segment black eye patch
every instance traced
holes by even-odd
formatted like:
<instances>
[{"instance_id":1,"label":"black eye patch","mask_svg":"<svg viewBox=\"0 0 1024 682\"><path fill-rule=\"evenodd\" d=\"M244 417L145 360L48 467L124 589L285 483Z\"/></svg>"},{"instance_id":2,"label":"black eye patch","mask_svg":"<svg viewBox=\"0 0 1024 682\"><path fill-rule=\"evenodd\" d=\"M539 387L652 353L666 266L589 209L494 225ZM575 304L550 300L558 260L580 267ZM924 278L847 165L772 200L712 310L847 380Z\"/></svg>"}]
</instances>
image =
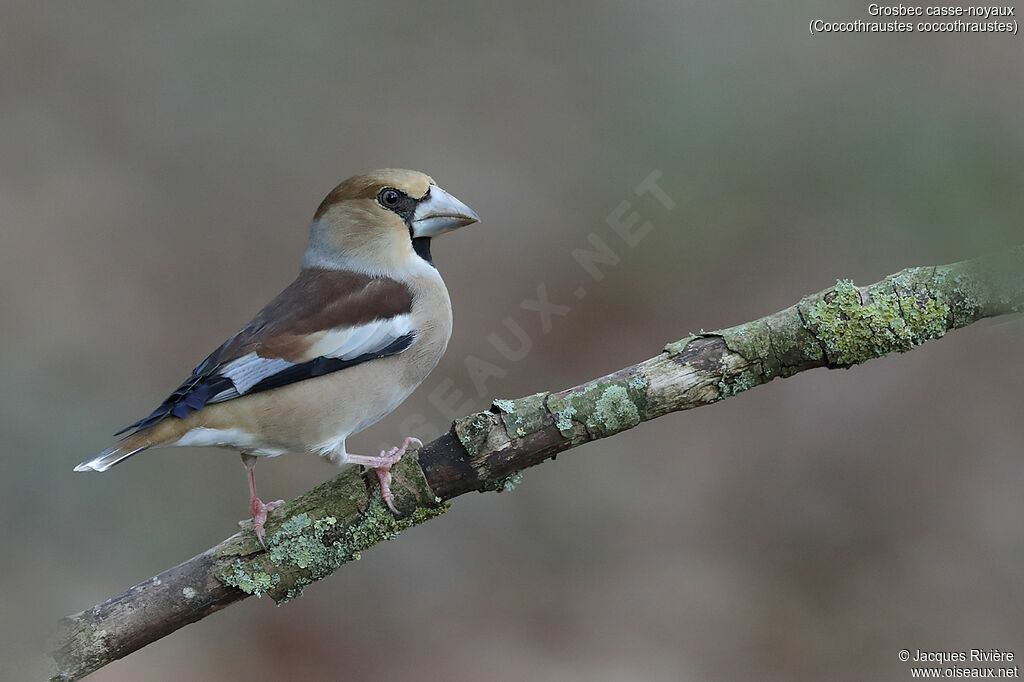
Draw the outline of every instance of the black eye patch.
<instances>
[{"instance_id":1,"label":"black eye patch","mask_svg":"<svg viewBox=\"0 0 1024 682\"><path fill-rule=\"evenodd\" d=\"M400 216L405 224L411 227L412 220L418 201L402 191L391 187L386 187L381 189L377 196L377 201L382 207L395 213Z\"/></svg>"}]
</instances>

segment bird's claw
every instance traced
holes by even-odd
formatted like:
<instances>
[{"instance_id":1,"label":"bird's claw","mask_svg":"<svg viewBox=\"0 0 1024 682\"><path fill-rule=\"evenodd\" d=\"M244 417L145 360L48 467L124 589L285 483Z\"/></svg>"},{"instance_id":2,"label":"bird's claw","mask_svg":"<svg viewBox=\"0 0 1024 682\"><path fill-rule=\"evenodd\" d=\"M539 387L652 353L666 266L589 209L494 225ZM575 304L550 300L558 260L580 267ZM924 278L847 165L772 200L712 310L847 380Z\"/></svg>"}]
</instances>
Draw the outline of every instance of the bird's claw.
<instances>
[{"instance_id":1,"label":"bird's claw","mask_svg":"<svg viewBox=\"0 0 1024 682\"><path fill-rule=\"evenodd\" d=\"M269 512L282 506L285 504L284 500L279 500L268 503L264 503L257 498L253 498L250 503L250 509L253 521L253 528L259 543L266 550L266 544L264 538L265 533L264 526Z\"/></svg>"},{"instance_id":2,"label":"bird's claw","mask_svg":"<svg viewBox=\"0 0 1024 682\"><path fill-rule=\"evenodd\" d=\"M386 505L393 513L398 514L399 512L394 503L394 496L390 489L390 485L392 478L390 471L392 466L400 460L410 445L422 447L422 441L414 437L406 437L400 445L381 452L378 460L380 464L374 468L379 480L382 498Z\"/></svg>"}]
</instances>

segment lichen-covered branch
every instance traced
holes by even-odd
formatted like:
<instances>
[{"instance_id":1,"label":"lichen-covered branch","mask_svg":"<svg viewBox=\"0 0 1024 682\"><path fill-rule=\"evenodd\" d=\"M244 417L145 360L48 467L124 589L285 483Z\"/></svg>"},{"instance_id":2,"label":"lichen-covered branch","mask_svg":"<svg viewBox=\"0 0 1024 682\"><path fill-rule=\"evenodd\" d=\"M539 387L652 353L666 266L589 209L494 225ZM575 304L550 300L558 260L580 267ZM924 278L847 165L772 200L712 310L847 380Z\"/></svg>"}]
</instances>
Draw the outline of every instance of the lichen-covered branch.
<instances>
[{"instance_id":1,"label":"lichen-covered branch","mask_svg":"<svg viewBox=\"0 0 1024 682\"><path fill-rule=\"evenodd\" d=\"M469 491L509 490L521 471L573 447L615 434L667 413L714 403L777 378L818 367L846 368L892 352L902 352L983 318L1024 311L1024 245L1007 252L945 266L906 269L864 288L845 280L786 309L751 322L726 329L691 335L668 345L653 358L570 389L493 402L492 409L457 419L449 432L402 460L394 469L397 517L383 507L376 487L352 468L272 513L267 525L268 549L262 550L249 529L104 603L63 619L54 654L58 680L75 680L225 606L251 595L268 595L279 603L299 596L305 586L328 575L366 549L446 510L448 500Z\"/></svg>"},{"instance_id":2,"label":"lichen-covered branch","mask_svg":"<svg viewBox=\"0 0 1024 682\"><path fill-rule=\"evenodd\" d=\"M903 352L985 317L1024 311L1024 245L1002 253L944 266L909 268L864 288L844 280L781 311L735 327L692 335L667 345L662 353L635 365L561 392L540 393L514 400L495 399L491 410L457 419L451 432L420 449L418 457L433 491L445 501L470 490L498 489L507 477L567 449L614 434L664 414L714 403L769 381L818 367L845 368L894 352Z\"/></svg>"},{"instance_id":3,"label":"lichen-covered branch","mask_svg":"<svg viewBox=\"0 0 1024 682\"><path fill-rule=\"evenodd\" d=\"M136 586L121 595L61 621L54 656L58 669L53 680L75 680L227 605L251 595L268 595L280 604L299 595L305 586L326 576L346 562L359 559L361 551L398 535L401 531L446 511L448 506L433 494L414 458L404 458L393 468L395 503L401 514L395 516L382 504L378 488L371 486L353 467L288 503L272 516L277 521L268 527L266 551L259 545L251 529L251 521L244 522L245 530L232 536L207 551Z\"/></svg>"}]
</instances>

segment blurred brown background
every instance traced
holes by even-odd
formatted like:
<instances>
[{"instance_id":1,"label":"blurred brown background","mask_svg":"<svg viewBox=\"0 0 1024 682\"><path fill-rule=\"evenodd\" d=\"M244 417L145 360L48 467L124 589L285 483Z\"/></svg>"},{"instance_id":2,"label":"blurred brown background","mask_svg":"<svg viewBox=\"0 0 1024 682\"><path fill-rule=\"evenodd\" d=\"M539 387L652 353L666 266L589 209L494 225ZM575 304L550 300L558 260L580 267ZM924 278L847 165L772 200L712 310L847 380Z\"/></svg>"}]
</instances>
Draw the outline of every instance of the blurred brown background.
<instances>
[{"instance_id":1,"label":"blurred brown background","mask_svg":"<svg viewBox=\"0 0 1024 682\"><path fill-rule=\"evenodd\" d=\"M0 127L0 385L2 521L0 648L6 680L43 677L46 638L58 617L92 605L222 540L247 513L244 468L231 452L196 449L147 453L103 475L74 474L72 466L110 444L110 433L148 412L208 353L290 280L298 268L309 220L324 193L355 171L393 165L424 170L483 215L483 223L438 240L433 253L453 297L457 328L442 366L398 412L349 443L354 452L369 452L421 418L420 436L448 425L429 393L454 386L478 410L492 399L566 387L652 355L691 330L732 325L776 310L845 276L865 284L906 266L954 261L1021 242L1024 207L1023 39L1007 35L807 35L811 18L868 18L864 2L758 4L725 1L696 3L323 3L8 3L0 35L3 81ZM252 598L98 672L96 680L446 679L495 680L909 679L898 649L1003 648L1024 656L1024 498L1021 320L1007 318L977 325L915 351L847 371L806 373L711 407L664 418L531 470L513 494L462 497L447 516L376 549L284 608ZM326 462L298 457L260 464L263 497L291 497L334 474ZM594 233L615 247L622 260L595 283L569 255ZM628 249L605 222L624 199L656 227L638 246ZM519 362L506 362L486 340L508 316L529 332L533 349ZM572 310L543 334L538 315L519 306L541 286ZM479 397L466 371L468 355L506 370ZM632 189L654 169L677 206L670 212Z\"/></svg>"}]
</instances>

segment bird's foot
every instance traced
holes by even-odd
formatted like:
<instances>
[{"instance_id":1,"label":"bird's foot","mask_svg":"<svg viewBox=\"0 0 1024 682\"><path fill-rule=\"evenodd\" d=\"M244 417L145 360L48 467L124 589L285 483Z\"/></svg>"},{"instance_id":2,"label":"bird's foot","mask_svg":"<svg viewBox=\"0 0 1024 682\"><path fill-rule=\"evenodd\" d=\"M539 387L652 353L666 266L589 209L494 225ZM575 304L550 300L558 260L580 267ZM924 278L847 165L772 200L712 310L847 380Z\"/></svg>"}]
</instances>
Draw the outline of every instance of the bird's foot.
<instances>
[{"instance_id":1,"label":"bird's foot","mask_svg":"<svg viewBox=\"0 0 1024 682\"><path fill-rule=\"evenodd\" d=\"M412 437L406 437L400 445L381 452L380 458L386 462L381 466L374 467L380 483L382 497L389 509L394 513L399 513L394 504L394 496L390 489L390 485L392 478L390 471L391 467L401 459L410 445L422 447L422 443L419 439Z\"/></svg>"},{"instance_id":2,"label":"bird's foot","mask_svg":"<svg viewBox=\"0 0 1024 682\"><path fill-rule=\"evenodd\" d=\"M253 521L253 527L258 540L262 547L266 548L264 537L265 532L264 527L269 512L285 504L284 500L279 500L268 503L263 503L259 498L254 495L250 501L250 510Z\"/></svg>"},{"instance_id":3,"label":"bird's foot","mask_svg":"<svg viewBox=\"0 0 1024 682\"><path fill-rule=\"evenodd\" d=\"M352 455L348 455L348 461L373 468L377 475L380 483L382 499L391 511L397 515L398 511L394 504L394 496L390 489L390 484L392 479L390 471L392 466L400 460L411 444L422 448L422 443L418 438L408 437L402 441L401 445L382 451L379 456L375 457Z\"/></svg>"}]
</instances>

